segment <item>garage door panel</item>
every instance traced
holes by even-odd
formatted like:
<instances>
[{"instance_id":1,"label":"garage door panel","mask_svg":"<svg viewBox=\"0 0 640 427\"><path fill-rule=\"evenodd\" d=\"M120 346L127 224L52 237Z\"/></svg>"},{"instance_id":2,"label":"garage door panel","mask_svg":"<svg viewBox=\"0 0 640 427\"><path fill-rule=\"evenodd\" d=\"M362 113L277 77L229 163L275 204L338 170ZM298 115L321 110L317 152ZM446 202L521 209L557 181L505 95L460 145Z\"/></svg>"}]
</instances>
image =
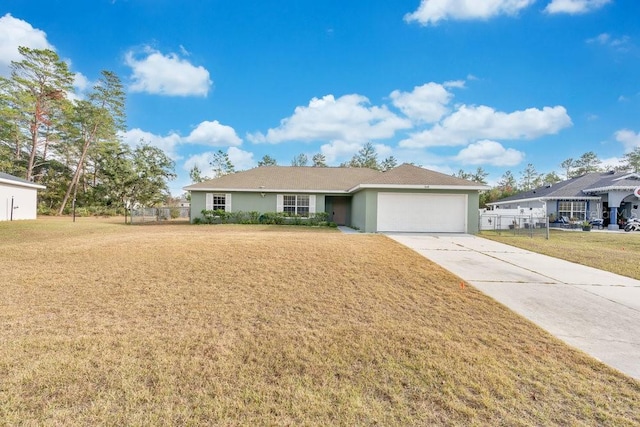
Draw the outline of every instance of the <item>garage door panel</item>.
<instances>
[{"instance_id":1,"label":"garage door panel","mask_svg":"<svg viewBox=\"0 0 640 427\"><path fill-rule=\"evenodd\" d=\"M417 193L378 193L377 230L382 232L387 231L416 232L466 232L467 196L463 194L439 194Z\"/></svg>"}]
</instances>

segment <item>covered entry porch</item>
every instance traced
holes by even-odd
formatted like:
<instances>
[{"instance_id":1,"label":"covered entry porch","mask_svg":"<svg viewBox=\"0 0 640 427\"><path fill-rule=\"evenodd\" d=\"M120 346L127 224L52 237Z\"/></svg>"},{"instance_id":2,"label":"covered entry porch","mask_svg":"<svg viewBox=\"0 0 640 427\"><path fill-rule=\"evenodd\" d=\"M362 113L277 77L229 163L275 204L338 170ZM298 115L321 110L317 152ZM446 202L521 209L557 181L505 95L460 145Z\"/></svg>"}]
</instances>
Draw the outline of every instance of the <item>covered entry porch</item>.
<instances>
[{"instance_id":1,"label":"covered entry porch","mask_svg":"<svg viewBox=\"0 0 640 427\"><path fill-rule=\"evenodd\" d=\"M338 225L351 225L351 210L352 196L325 196L325 212L329 215L328 220L337 224Z\"/></svg>"}]
</instances>

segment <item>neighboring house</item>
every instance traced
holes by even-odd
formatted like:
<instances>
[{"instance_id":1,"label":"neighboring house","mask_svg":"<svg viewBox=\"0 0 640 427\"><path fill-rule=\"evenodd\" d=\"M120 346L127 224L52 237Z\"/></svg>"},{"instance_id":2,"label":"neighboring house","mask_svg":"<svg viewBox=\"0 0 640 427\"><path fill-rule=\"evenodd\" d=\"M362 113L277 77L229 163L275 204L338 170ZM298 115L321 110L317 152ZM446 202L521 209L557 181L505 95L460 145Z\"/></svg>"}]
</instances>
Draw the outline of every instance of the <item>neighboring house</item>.
<instances>
[{"instance_id":1,"label":"neighboring house","mask_svg":"<svg viewBox=\"0 0 640 427\"><path fill-rule=\"evenodd\" d=\"M587 174L557 183L548 185L525 192L489 204L493 209L503 208L508 209L519 208L545 208L548 216L558 219L564 217L580 221L601 218L605 220L605 225L611 224L609 228L614 229L618 228L617 222L619 217L628 218L633 215L640 215L638 208L640 202L634 193L636 189L640 188L640 174L625 172L599 172Z\"/></svg>"},{"instance_id":2,"label":"neighboring house","mask_svg":"<svg viewBox=\"0 0 640 427\"><path fill-rule=\"evenodd\" d=\"M0 172L0 221L13 220L36 219L37 213L37 190L47 188L34 183L5 173Z\"/></svg>"},{"instance_id":3,"label":"neighboring house","mask_svg":"<svg viewBox=\"0 0 640 427\"><path fill-rule=\"evenodd\" d=\"M266 166L223 176L219 178L188 186L183 189L191 192L191 221L200 216L203 209L221 209L228 211L286 212L303 216L319 212L328 212L329 220L338 224L351 226L366 232L400 231L405 232L459 232L476 233L478 229L479 192L490 187L408 164L404 164L391 170L383 172L367 168Z\"/></svg>"}]
</instances>

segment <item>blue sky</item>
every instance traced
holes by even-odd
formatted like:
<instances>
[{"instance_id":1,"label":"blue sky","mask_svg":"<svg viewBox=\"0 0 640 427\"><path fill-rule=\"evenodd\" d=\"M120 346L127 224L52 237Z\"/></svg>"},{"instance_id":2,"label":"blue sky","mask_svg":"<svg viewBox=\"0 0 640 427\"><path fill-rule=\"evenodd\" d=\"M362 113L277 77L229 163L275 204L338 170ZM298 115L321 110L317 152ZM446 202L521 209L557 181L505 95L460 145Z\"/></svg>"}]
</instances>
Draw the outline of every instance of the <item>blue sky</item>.
<instances>
[{"instance_id":1,"label":"blue sky","mask_svg":"<svg viewBox=\"0 0 640 427\"><path fill-rule=\"evenodd\" d=\"M176 196L189 181L188 171L195 163L207 173L209 155L220 149L227 152L237 169L252 168L266 153L285 166L298 154L324 153L330 166L346 161L368 141L376 146L380 159L389 156L446 173L484 168L493 184L509 169L516 175L530 162L540 172L561 171L560 162L592 150L608 164L616 164L625 153L640 145L640 3L636 0L285 0L271 1L215 0L189 1L167 0L5 0L0 7L0 75L7 75L9 62L18 58L17 47L52 48L71 65L80 97L105 68L118 73L127 89L127 132L122 135L124 142L134 145L142 139L163 149L176 163L177 179L169 185Z\"/></svg>"}]
</instances>

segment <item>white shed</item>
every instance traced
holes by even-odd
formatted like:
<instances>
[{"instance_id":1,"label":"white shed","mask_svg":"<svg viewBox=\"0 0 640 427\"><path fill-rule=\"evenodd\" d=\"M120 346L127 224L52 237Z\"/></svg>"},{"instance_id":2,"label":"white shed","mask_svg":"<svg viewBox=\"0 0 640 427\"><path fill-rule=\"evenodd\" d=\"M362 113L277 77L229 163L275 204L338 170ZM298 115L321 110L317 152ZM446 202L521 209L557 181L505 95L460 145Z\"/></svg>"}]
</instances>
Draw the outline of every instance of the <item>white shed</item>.
<instances>
[{"instance_id":1,"label":"white shed","mask_svg":"<svg viewBox=\"0 0 640 427\"><path fill-rule=\"evenodd\" d=\"M47 187L4 173L0 172L0 221L36 219L37 213L37 190L46 188Z\"/></svg>"}]
</instances>

